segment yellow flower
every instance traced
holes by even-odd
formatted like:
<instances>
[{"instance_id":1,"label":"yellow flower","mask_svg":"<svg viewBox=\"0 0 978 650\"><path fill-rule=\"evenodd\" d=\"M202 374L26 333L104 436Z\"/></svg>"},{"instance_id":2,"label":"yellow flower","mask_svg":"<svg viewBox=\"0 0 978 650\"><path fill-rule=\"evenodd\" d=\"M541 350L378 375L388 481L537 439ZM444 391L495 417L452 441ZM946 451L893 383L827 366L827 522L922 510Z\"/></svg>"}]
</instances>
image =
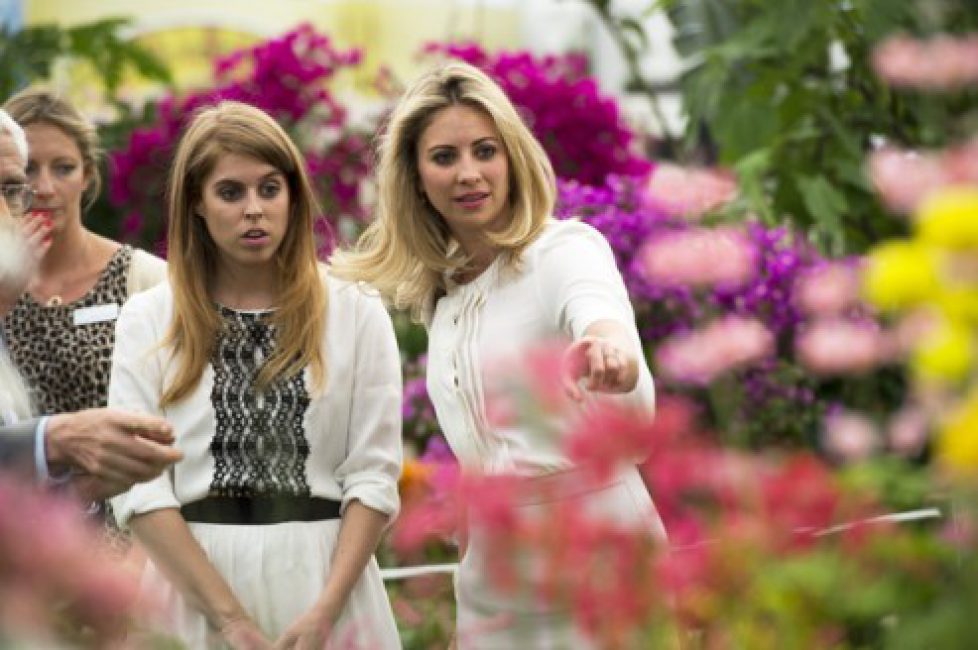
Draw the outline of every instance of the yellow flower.
<instances>
[{"instance_id":1,"label":"yellow flower","mask_svg":"<svg viewBox=\"0 0 978 650\"><path fill-rule=\"evenodd\" d=\"M417 459L405 459L402 468L402 472L398 483L400 495L405 499L409 499L416 496L420 496L428 487L430 478L433 473L433 468L429 465Z\"/></svg>"},{"instance_id":2,"label":"yellow flower","mask_svg":"<svg viewBox=\"0 0 978 650\"><path fill-rule=\"evenodd\" d=\"M938 455L942 462L955 469L973 470L978 467L978 390L973 390L966 400L951 415L942 426L938 440Z\"/></svg>"},{"instance_id":3,"label":"yellow flower","mask_svg":"<svg viewBox=\"0 0 978 650\"><path fill-rule=\"evenodd\" d=\"M925 380L941 380L953 382L958 381L967 376L975 360L974 342L971 329L961 322L949 318L945 315L939 319L933 328L929 330L923 340L915 347L911 359L911 367L918 377Z\"/></svg>"},{"instance_id":4,"label":"yellow flower","mask_svg":"<svg viewBox=\"0 0 978 650\"><path fill-rule=\"evenodd\" d=\"M919 210L915 224L920 240L938 246L951 249L963 249L978 248L978 189L967 187L952 187L940 191L925 199Z\"/></svg>"},{"instance_id":5,"label":"yellow flower","mask_svg":"<svg viewBox=\"0 0 978 650\"><path fill-rule=\"evenodd\" d=\"M978 290L964 287L942 287L933 300L934 304L949 318L953 320L965 321L972 324L978 323Z\"/></svg>"},{"instance_id":6,"label":"yellow flower","mask_svg":"<svg viewBox=\"0 0 978 650\"><path fill-rule=\"evenodd\" d=\"M938 272L939 255L935 250L911 241L889 241L878 246L869 253L863 277L863 290L868 301L885 311L900 310L920 303L932 297L939 285Z\"/></svg>"}]
</instances>

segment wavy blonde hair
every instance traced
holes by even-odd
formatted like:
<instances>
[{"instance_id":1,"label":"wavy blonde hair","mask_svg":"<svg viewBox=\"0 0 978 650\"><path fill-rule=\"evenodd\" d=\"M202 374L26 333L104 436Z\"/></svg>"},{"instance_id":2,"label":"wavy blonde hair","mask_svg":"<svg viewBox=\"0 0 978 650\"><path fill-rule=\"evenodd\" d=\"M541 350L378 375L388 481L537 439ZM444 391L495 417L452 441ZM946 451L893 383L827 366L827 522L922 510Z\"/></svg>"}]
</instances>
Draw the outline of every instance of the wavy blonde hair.
<instances>
[{"instance_id":1,"label":"wavy blonde hair","mask_svg":"<svg viewBox=\"0 0 978 650\"><path fill-rule=\"evenodd\" d=\"M84 194L84 208L89 208L97 198L101 190L102 181L99 169L99 162L103 154L95 126L69 101L53 90L43 87L29 87L19 92L6 101L3 107L16 122L25 128L33 124L44 124L56 127L75 142L81 156L84 176L87 182Z\"/></svg>"},{"instance_id":2,"label":"wavy blonde hair","mask_svg":"<svg viewBox=\"0 0 978 650\"><path fill-rule=\"evenodd\" d=\"M208 282L214 275L219 252L201 217L194 212L202 199L204 183L222 157L234 153L267 163L283 173L288 185L290 205L288 229L275 255L281 299L270 321L276 328L277 341L274 353L267 358L255 382L260 390L279 377L293 375L310 365L316 387L321 388L325 380L325 364L320 345L326 325L327 298L317 260L313 225L320 212L299 151L281 127L263 111L240 102L226 101L198 112L185 130L176 151L171 170L167 196L169 209L168 244L169 275L174 297L174 316L163 345L171 346L179 365L175 377L161 397L161 407L180 401L196 387L211 356L222 322L208 292Z\"/></svg>"},{"instance_id":3,"label":"wavy blonde hair","mask_svg":"<svg viewBox=\"0 0 978 650\"><path fill-rule=\"evenodd\" d=\"M335 252L331 260L332 272L339 277L371 283L395 308L408 308L417 320L429 309L434 296L444 289L444 273L467 264L465 253L457 246L445 221L422 196L417 151L419 140L437 113L450 106L469 106L489 116L500 135L509 162L511 221L503 231L484 233L488 243L508 256L508 263L518 263L523 250L539 235L552 212L556 193L554 173L546 154L501 88L479 69L461 62L450 62L420 77L407 90L396 106L385 129L379 137L379 161L377 171L379 198L376 217L360 238L353 250Z\"/></svg>"}]
</instances>

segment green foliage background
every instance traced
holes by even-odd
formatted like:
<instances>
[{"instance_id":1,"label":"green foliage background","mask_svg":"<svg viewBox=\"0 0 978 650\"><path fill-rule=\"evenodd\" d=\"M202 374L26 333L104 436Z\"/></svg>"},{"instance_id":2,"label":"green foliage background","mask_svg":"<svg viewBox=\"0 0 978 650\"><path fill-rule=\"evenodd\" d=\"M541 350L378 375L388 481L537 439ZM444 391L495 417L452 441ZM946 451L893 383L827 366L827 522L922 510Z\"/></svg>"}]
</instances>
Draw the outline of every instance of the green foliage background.
<instances>
[{"instance_id":1,"label":"green foliage background","mask_svg":"<svg viewBox=\"0 0 978 650\"><path fill-rule=\"evenodd\" d=\"M975 131L978 124L978 91L973 89L939 95L888 88L874 75L871 50L886 37L901 32L919 36L973 31L978 25L978 0L658 0L648 3L647 12L664 8L677 29L674 44L687 63L679 82L687 126L680 145L664 147L679 158L718 163L736 170L744 202L738 207L773 224L787 221L802 229L826 254L839 255L864 251L875 242L904 232L906 222L887 213L876 198L864 170L865 153L884 142L906 147L941 147ZM634 62L649 51L648 38L633 36L642 29L635 20L616 15L608 0L587 0L617 37L632 76L629 89L655 93Z\"/></svg>"}]
</instances>

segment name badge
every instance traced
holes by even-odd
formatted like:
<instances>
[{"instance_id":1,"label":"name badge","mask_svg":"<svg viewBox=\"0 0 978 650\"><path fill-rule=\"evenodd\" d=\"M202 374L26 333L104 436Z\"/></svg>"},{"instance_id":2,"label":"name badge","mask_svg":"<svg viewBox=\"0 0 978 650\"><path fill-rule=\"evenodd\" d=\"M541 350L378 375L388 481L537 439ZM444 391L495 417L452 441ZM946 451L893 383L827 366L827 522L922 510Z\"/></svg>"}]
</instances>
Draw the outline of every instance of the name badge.
<instances>
[{"instance_id":1,"label":"name badge","mask_svg":"<svg viewBox=\"0 0 978 650\"><path fill-rule=\"evenodd\" d=\"M106 322L116 320L119 314L120 306L116 303L110 303L108 304L98 305L76 309L73 314L75 326Z\"/></svg>"}]
</instances>

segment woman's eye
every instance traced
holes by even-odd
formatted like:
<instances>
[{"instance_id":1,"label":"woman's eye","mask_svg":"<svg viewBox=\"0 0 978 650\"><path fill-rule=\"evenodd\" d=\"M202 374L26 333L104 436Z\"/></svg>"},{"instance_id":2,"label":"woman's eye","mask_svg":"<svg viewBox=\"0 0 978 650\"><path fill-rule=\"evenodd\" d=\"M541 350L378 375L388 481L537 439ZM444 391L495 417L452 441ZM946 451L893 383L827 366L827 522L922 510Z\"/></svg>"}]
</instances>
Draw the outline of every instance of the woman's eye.
<instances>
[{"instance_id":1,"label":"woman's eye","mask_svg":"<svg viewBox=\"0 0 978 650\"><path fill-rule=\"evenodd\" d=\"M221 200L229 202L236 200L241 196L240 188L233 186L222 186L217 189L216 193Z\"/></svg>"},{"instance_id":2,"label":"woman's eye","mask_svg":"<svg viewBox=\"0 0 978 650\"><path fill-rule=\"evenodd\" d=\"M77 168L77 166L73 164L59 164L54 167L55 173L59 176L63 177L68 176L74 172Z\"/></svg>"},{"instance_id":3,"label":"woman's eye","mask_svg":"<svg viewBox=\"0 0 978 650\"><path fill-rule=\"evenodd\" d=\"M264 183L259 189L259 192L262 198L269 199L276 197L281 192L281 185L276 182Z\"/></svg>"},{"instance_id":4,"label":"woman's eye","mask_svg":"<svg viewBox=\"0 0 978 650\"><path fill-rule=\"evenodd\" d=\"M482 145L476 149L476 155L478 159L482 160L486 160L490 159L495 155L496 151L496 147L492 145Z\"/></svg>"},{"instance_id":5,"label":"woman's eye","mask_svg":"<svg viewBox=\"0 0 978 650\"><path fill-rule=\"evenodd\" d=\"M442 166L450 164L454 159L454 153L449 151L439 151L432 154L431 160L436 164Z\"/></svg>"},{"instance_id":6,"label":"woman's eye","mask_svg":"<svg viewBox=\"0 0 978 650\"><path fill-rule=\"evenodd\" d=\"M32 179L36 176L38 172L38 168L36 162L29 162L26 169L26 173L28 177Z\"/></svg>"}]
</instances>

